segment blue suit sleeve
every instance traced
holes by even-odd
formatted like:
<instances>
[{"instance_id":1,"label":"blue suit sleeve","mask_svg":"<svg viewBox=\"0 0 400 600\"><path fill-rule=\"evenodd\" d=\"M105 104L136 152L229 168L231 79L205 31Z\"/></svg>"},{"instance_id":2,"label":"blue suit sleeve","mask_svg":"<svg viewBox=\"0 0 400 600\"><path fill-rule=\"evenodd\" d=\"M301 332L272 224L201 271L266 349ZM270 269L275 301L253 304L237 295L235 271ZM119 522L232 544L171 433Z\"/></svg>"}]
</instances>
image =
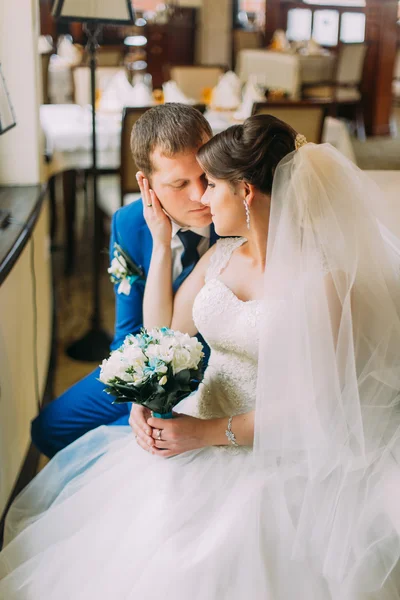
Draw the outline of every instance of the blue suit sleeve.
<instances>
[{"instance_id":1,"label":"blue suit sleeve","mask_svg":"<svg viewBox=\"0 0 400 600\"><path fill-rule=\"evenodd\" d=\"M114 285L115 303L116 316L115 317L115 329L114 338L111 345L112 350L118 348L124 341L126 335L139 332L143 322L143 313L142 308L145 284L144 280L136 280L132 285L129 295L119 294L117 290L118 284ZM118 215L119 211L117 211L112 218L110 242L110 261L113 257L114 245L116 243L129 252L120 238L121 237L117 226ZM134 256L131 258L136 261Z\"/></svg>"}]
</instances>

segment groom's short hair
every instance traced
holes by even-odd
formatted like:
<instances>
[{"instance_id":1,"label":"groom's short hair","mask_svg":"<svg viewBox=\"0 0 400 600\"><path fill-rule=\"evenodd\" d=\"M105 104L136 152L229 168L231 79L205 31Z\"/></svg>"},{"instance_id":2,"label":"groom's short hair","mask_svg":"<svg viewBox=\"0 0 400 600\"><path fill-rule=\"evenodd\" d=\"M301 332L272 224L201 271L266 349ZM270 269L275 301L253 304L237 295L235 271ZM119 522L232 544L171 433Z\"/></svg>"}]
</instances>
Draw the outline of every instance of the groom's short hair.
<instances>
[{"instance_id":1,"label":"groom's short hair","mask_svg":"<svg viewBox=\"0 0 400 600\"><path fill-rule=\"evenodd\" d=\"M196 150L213 136L211 127L200 111L189 105L178 103L169 103L156 106L148 110L137 120L132 129L131 138L131 149L137 168L144 172L146 176L150 176L153 170L153 165L151 161L151 155L156 148L165 156L172 157L177 154L189 150Z\"/></svg>"}]
</instances>

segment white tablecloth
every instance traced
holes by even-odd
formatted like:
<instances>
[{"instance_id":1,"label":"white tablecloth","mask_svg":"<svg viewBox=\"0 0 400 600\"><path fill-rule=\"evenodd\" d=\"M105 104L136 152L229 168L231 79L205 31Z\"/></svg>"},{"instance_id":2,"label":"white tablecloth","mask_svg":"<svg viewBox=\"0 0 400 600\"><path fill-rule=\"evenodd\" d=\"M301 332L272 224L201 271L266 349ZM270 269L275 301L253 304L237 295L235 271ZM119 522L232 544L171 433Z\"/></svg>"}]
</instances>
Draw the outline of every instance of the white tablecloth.
<instances>
[{"instance_id":1,"label":"white tablecloth","mask_svg":"<svg viewBox=\"0 0 400 600\"><path fill-rule=\"evenodd\" d=\"M52 158L49 168L49 175L68 170L90 168L92 163L91 152L91 111L76 105L42 105L40 113L41 124L46 138L46 152ZM97 132L98 164L99 168L117 169L120 164L121 113L97 113ZM355 163L355 158L349 135L345 126L341 121L328 117L325 121L323 136L323 141L330 143ZM215 134L234 124L232 113L217 112L208 110L205 114Z\"/></svg>"},{"instance_id":2,"label":"white tablecloth","mask_svg":"<svg viewBox=\"0 0 400 600\"><path fill-rule=\"evenodd\" d=\"M334 54L306 55L292 54L260 49L244 49L239 52L236 71L238 75L243 82L247 81L252 74L259 83L268 87L281 88L287 91L292 98L299 98L301 85L305 83L311 83L324 82L332 78L335 61Z\"/></svg>"},{"instance_id":3,"label":"white tablecloth","mask_svg":"<svg viewBox=\"0 0 400 600\"><path fill-rule=\"evenodd\" d=\"M340 120L330 117L326 117L322 135L322 141L329 143L337 149L350 160L355 163L356 161L354 151L348 131L345 124ZM207 111L204 116L206 117L210 124L215 135L229 126L238 122L233 119L232 113L215 111Z\"/></svg>"}]
</instances>

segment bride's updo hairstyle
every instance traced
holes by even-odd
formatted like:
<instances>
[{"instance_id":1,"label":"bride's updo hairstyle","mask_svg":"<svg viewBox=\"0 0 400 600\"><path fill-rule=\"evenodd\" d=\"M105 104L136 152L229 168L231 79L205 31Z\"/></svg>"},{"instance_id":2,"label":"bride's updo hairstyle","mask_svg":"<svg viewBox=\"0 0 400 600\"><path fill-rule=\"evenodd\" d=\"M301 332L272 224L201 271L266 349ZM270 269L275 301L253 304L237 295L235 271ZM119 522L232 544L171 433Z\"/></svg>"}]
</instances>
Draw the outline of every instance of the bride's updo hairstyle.
<instances>
[{"instance_id":1,"label":"bride's updo hairstyle","mask_svg":"<svg viewBox=\"0 0 400 600\"><path fill-rule=\"evenodd\" d=\"M197 155L197 159L203 170L213 178L227 181L233 184L239 181L244 181L254 185L262 192L270 195L275 171L278 164L285 156L295 150L295 140L297 132L284 122L270 115L264 114L248 118L243 124L232 126L216 135L200 148Z\"/></svg>"}]
</instances>

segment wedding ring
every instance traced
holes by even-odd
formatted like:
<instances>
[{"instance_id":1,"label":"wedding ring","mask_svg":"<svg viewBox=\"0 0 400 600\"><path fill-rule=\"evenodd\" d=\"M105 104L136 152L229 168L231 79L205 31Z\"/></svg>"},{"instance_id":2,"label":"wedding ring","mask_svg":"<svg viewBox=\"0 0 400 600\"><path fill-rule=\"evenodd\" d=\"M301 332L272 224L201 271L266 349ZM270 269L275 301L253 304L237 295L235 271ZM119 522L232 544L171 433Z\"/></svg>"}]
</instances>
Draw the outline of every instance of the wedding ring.
<instances>
[{"instance_id":1,"label":"wedding ring","mask_svg":"<svg viewBox=\"0 0 400 600\"><path fill-rule=\"evenodd\" d=\"M160 441L161 441L162 430L158 430L157 436L157 440Z\"/></svg>"},{"instance_id":2,"label":"wedding ring","mask_svg":"<svg viewBox=\"0 0 400 600\"><path fill-rule=\"evenodd\" d=\"M148 208L149 207L152 207L152 203L147 203Z\"/></svg>"}]
</instances>

